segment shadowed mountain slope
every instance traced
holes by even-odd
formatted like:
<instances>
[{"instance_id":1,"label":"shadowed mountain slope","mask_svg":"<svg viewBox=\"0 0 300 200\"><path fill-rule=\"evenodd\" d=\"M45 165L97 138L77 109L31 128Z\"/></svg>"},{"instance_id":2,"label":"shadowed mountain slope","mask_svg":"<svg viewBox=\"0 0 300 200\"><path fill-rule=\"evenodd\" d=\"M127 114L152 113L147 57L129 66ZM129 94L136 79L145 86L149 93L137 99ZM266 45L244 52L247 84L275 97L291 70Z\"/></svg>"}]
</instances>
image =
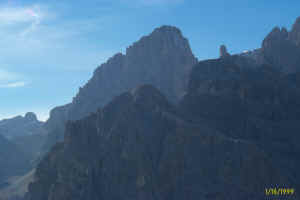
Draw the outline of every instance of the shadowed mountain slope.
<instances>
[{"instance_id":1,"label":"shadowed mountain slope","mask_svg":"<svg viewBox=\"0 0 300 200\"><path fill-rule=\"evenodd\" d=\"M27 199L32 200L46 199L53 200L63 200L67 199L82 200L107 199L162 199L166 200L187 199L262 199L265 194L264 188L279 186L292 187L293 185L287 177L282 175L282 170L275 165L269 155L253 142L244 140L233 139L222 134L217 130L209 127L206 123L191 123L181 118L177 111L160 92L151 86L145 85L133 91L122 94L102 109L95 113L81 120L68 123L64 142L57 144L40 164L36 172L36 182L30 185Z\"/></svg>"},{"instance_id":2,"label":"shadowed mountain slope","mask_svg":"<svg viewBox=\"0 0 300 200\"><path fill-rule=\"evenodd\" d=\"M0 136L0 188L1 188L7 185L5 181L8 177L21 175L26 172L29 168L30 167L29 156L21 151L15 144L9 141L1 135Z\"/></svg>"},{"instance_id":3,"label":"shadowed mountain slope","mask_svg":"<svg viewBox=\"0 0 300 200\"><path fill-rule=\"evenodd\" d=\"M182 35L180 30L171 26L163 26L156 29L149 35L142 38L126 49L126 53L124 55L120 53L114 56L95 70L93 76L86 85L79 89L78 93L70 104L53 109L50 114L50 117L45 126L49 132L49 139L44 149L47 149L63 138L64 125L67 120L74 120L83 118L109 102L115 97L142 84L151 84L158 88L171 102L176 103L184 94L186 90L189 74L193 65L198 62L192 53L188 41Z\"/></svg>"}]
</instances>

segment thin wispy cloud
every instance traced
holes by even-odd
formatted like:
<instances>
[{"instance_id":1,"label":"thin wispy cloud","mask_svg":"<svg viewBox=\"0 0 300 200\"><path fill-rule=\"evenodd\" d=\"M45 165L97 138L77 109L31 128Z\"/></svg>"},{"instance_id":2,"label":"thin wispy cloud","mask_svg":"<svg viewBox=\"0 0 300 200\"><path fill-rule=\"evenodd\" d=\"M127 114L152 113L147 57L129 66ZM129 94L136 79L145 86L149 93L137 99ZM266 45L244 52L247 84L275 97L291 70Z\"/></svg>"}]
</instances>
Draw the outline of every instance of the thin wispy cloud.
<instances>
[{"instance_id":1,"label":"thin wispy cloud","mask_svg":"<svg viewBox=\"0 0 300 200\"><path fill-rule=\"evenodd\" d=\"M19 82L13 82L4 84L0 84L0 88L14 88L23 87L27 84L26 83L22 81L17 81Z\"/></svg>"},{"instance_id":2,"label":"thin wispy cloud","mask_svg":"<svg viewBox=\"0 0 300 200\"><path fill-rule=\"evenodd\" d=\"M2 24L11 25L19 23L32 22L34 22L41 19L43 16L42 12L41 11L40 6L36 5L28 7L0 7L0 21Z\"/></svg>"},{"instance_id":3,"label":"thin wispy cloud","mask_svg":"<svg viewBox=\"0 0 300 200\"><path fill-rule=\"evenodd\" d=\"M38 5L31 5L33 6L23 7L15 7L11 6L5 7L0 7L0 25L2 29L12 29L13 31L14 32L18 32L22 37L30 32L34 31L41 22L41 21L46 15L45 11L42 11L41 7Z\"/></svg>"},{"instance_id":4,"label":"thin wispy cloud","mask_svg":"<svg viewBox=\"0 0 300 200\"><path fill-rule=\"evenodd\" d=\"M0 41L0 46L5 46L5 49L0 49L0 54L2 58L0 65L4 64L7 66L16 66L23 63L29 65L30 68L66 68L82 68L86 69L88 65L91 69L99 64L100 60L102 61L109 56L105 52L110 50L105 49L97 50L102 46L98 47L87 41L88 37L99 31L112 20L109 15L98 14L92 17L86 17L82 18L70 17L70 12L74 13L74 10L70 11L60 3L59 5L43 4L37 4L24 7L6 7L0 7L0 36L3 40ZM83 49L85 49L85 56L77 56L82 54ZM92 61L93 64L87 63L87 61ZM77 13L82 11L76 11Z\"/></svg>"},{"instance_id":5,"label":"thin wispy cloud","mask_svg":"<svg viewBox=\"0 0 300 200\"><path fill-rule=\"evenodd\" d=\"M2 69L0 69L0 88L13 88L24 87L26 84L26 82L21 79L25 78L19 74L12 72L7 71Z\"/></svg>"},{"instance_id":6,"label":"thin wispy cloud","mask_svg":"<svg viewBox=\"0 0 300 200\"><path fill-rule=\"evenodd\" d=\"M1 69L0 70L0 81L8 81L18 78L18 75L15 73L9 72L5 70Z\"/></svg>"}]
</instances>

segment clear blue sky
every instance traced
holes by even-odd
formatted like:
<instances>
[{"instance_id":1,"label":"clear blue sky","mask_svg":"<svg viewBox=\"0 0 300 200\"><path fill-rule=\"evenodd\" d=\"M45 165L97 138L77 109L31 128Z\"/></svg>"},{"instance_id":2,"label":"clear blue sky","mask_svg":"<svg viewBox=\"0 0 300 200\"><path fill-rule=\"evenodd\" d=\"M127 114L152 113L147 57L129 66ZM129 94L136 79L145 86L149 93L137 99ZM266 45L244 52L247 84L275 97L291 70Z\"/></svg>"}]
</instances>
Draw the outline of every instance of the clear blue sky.
<instances>
[{"instance_id":1,"label":"clear blue sky","mask_svg":"<svg viewBox=\"0 0 300 200\"><path fill-rule=\"evenodd\" d=\"M149 33L155 28L165 24L179 27L190 42L194 54L200 59L214 58L218 56L218 48L220 44L226 44L229 51L235 53L260 47L261 42L267 33L275 26L284 26L290 29L296 17L300 16L300 0L283 1L275 0L212 0L208 1L196 0L46 0L1 0L0 7L0 119L17 115L30 111L36 112L41 119L46 119L50 108L70 102L79 89L91 76L94 69L112 55L125 49L129 45L144 35Z\"/></svg>"}]
</instances>

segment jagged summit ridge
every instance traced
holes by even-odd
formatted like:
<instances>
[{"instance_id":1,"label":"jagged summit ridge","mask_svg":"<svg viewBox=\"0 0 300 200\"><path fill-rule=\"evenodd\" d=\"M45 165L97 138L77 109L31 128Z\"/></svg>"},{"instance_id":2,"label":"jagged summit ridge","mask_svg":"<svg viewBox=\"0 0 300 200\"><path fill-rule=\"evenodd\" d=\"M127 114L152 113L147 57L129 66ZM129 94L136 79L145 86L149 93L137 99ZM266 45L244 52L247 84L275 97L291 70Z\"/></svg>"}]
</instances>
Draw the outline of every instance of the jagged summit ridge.
<instances>
[{"instance_id":1,"label":"jagged summit ridge","mask_svg":"<svg viewBox=\"0 0 300 200\"><path fill-rule=\"evenodd\" d=\"M27 112L25 115L25 119L27 119L31 121L37 121L38 120L36 114L32 112Z\"/></svg>"},{"instance_id":2,"label":"jagged summit ridge","mask_svg":"<svg viewBox=\"0 0 300 200\"><path fill-rule=\"evenodd\" d=\"M150 35L142 37L139 41L128 47L125 54L118 53L112 57L105 63L96 69L92 78L84 87L80 88L79 92L73 100L70 110L69 115L78 118L91 112L97 107L101 107L110 101L114 97L122 93L132 89L142 84L150 84L156 87L172 101L177 101L184 93L187 85L188 75L193 65L197 63L197 60L194 56L191 50L187 39L183 37L181 32L178 28L170 26L163 26L154 30ZM96 94L94 91L98 91Z\"/></svg>"},{"instance_id":3,"label":"jagged summit ridge","mask_svg":"<svg viewBox=\"0 0 300 200\"><path fill-rule=\"evenodd\" d=\"M16 137L28 135L39 134L44 134L45 132L42 126L43 126L44 122L38 121L36 114L32 112L27 112L24 117L22 116L18 116L8 119L0 120L0 134L1 134L7 138L12 139Z\"/></svg>"},{"instance_id":4,"label":"jagged summit ridge","mask_svg":"<svg viewBox=\"0 0 300 200\"><path fill-rule=\"evenodd\" d=\"M127 48L125 54L118 53L109 59L95 70L91 79L82 87L80 87L79 91L70 104L60 107L60 109L54 108L55 112L51 112L47 125L48 131L56 134L52 138L63 138L63 134L65 122L69 120L77 120L86 116L110 102L113 98L132 89L144 84L152 85L156 88L173 103L178 102L181 97L185 94L188 82L189 74L192 68L197 62L197 60L191 50L188 40L184 38L181 32L178 28L170 26L163 26L156 29L148 35L143 37Z\"/></svg>"},{"instance_id":5,"label":"jagged summit ridge","mask_svg":"<svg viewBox=\"0 0 300 200\"><path fill-rule=\"evenodd\" d=\"M150 34L141 38L140 40L134 43L126 49L126 54L117 53L106 62L96 69L92 78L84 87L80 88L79 92L74 99L73 104L82 101L82 96L88 96L87 88L100 82L104 82L105 75L110 74L111 78L115 77L120 80L106 80L110 83L103 83L103 87L107 88L112 87L117 87L113 89L120 90L117 92L109 92L108 98L109 100L103 100L102 106L106 103L114 96L136 87L141 84L152 84L162 91L167 97L178 98L183 95L185 88L187 84L188 74L192 67L197 61L191 50L187 39L183 37L181 32L178 28L171 26L163 26L156 29ZM165 85L173 84L167 89L163 89L162 79L166 79L169 83ZM176 76L181 78L177 80ZM165 77L159 77L160 75Z\"/></svg>"},{"instance_id":6,"label":"jagged summit ridge","mask_svg":"<svg viewBox=\"0 0 300 200\"><path fill-rule=\"evenodd\" d=\"M179 28L172 26L167 26L165 25L155 29L150 35L142 37L139 41L135 42L135 43L127 48L126 53L128 55L133 54L131 53L136 53L136 50L140 50L139 49L147 46L151 48L151 45L149 45L149 42L152 42L159 46L161 51L166 50L165 48L169 47L172 48L176 48L184 50L191 51L187 39L183 37L181 30Z\"/></svg>"},{"instance_id":7,"label":"jagged summit ridge","mask_svg":"<svg viewBox=\"0 0 300 200\"><path fill-rule=\"evenodd\" d=\"M272 29L272 30L263 41L262 46L263 48L267 48L269 44L269 42L284 40L286 40L288 37L288 33L287 29L283 27L283 28L276 27Z\"/></svg>"}]
</instances>

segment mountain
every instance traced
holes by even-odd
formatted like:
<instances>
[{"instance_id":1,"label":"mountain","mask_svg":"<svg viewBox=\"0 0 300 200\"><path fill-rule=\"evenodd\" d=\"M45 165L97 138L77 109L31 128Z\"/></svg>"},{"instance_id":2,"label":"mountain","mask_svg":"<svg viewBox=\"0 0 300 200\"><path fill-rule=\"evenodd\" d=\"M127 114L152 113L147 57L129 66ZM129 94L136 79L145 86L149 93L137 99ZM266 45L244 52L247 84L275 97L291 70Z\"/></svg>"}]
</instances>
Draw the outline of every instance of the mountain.
<instances>
[{"instance_id":1,"label":"mountain","mask_svg":"<svg viewBox=\"0 0 300 200\"><path fill-rule=\"evenodd\" d=\"M37 166L34 180L29 186L25 200L37 200L46 199L50 200L139 199L173 200L186 199L228 200L233 199L258 200L270 198L266 194L267 188L290 188L297 192L292 195L279 197L287 199L298 200L300 187L299 159L300 149L298 144L300 127L300 75L298 63L299 58L297 33L298 19L290 32L283 28L276 28L264 39L261 49L236 55L229 55L225 46L221 46L219 59L205 60L197 63L192 67L183 93L178 93L178 100L174 100L170 92L163 91L164 87L150 83L146 84L137 83L138 87L129 88L121 94L110 95L112 99L102 104L102 99L97 99L99 88L90 86L95 75L84 88L80 90L79 95L86 96L86 100L101 107L85 114L92 104L80 103L80 99L77 95L72 103L58 108L52 111L54 117L46 124L54 130L64 131L64 140L56 144ZM108 80L101 87L115 84L115 75L101 77ZM133 68L131 74L142 76L138 68ZM64 128L55 122L69 120ZM93 87L93 95L84 92ZM120 54L116 56L121 60L125 58ZM98 70L107 68L101 66ZM77 111L76 105L81 105ZM121 64L119 70L123 69Z\"/></svg>"},{"instance_id":2,"label":"mountain","mask_svg":"<svg viewBox=\"0 0 300 200\"><path fill-rule=\"evenodd\" d=\"M229 57L231 58L204 61L195 66L191 74L191 78L188 93L181 102L179 107L180 111L188 121L195 123L201 122L214 127L228 137L238 140L244 140L255 144L266 153L276 166L290 172L285 174L294 186L300 189L300 173L297 171L300 166L300 159L299 161L300 149L298 143L300 136L297 132L300 130L299 122L300 118L300 85L291 76L281 72L270 66L264 65L259 68L240 68L235 64L236 56ZM297 78L299 81L299 74L294 74Z\"/></svg>"},{"instance_id":3,"label":"mountain","mask_svg":"<svg viewBox=\"0 0 300 200\"><path fill-rule=\"evenodd\" d=\"M47 138L47 135L45 134L40 134L36 133L38 134L19 136L14 138L10 141L17 145L20 150L25 153L31 157L32 162L35 162L36 159L38 159L42 152L42 149L45 142Z\"/></svg>"},{"instance_id":4,"label":"mountain","mask_svg":"<svg viewBox=\"0 0 300 200\"><path fill-rule=\"evenodd\" d=\"M166 200L187 199L261 199L265 196L264 191L266 187L273 187L280 185L287 187L294 187L293 182L285 175L286 171L277 167L269 155L254 142L245 140L228 137L206 123L200 122L192 123L180 117L181 115L158 90L148 85L144 85L130 92L125 93L118 97L98 112L78 121L68 123L64 142L57 144L40 164L36 172L36 182L30 185L27 200L38 200L42 199L57 200L73 199L80 200L109 199L162 199Z\"/></svg>"},{"instance_id":5,"label":"mountain","mask_svg":"<svg viewBox=\"0 0 300 200\"><path fill-rule=\"evenodd\" d=\"M45 130L43 128L43 122L37 120L37 118L35 114L31 112L28 112L24 117L20 116L15 117L10 119L5 119L0 121L0 133L4 136L9 139L12 139L19 136L23 136L37 134L45 134Z\"/></svg>"},{"instance_id":6,"label":"mountain","mask_svg":"<svg viewBox=\"0 0 300 200\"><path fill-rule=\"evenodd\" d=\"M27 171L30 167L29 156L21 151L16 145L1 135L0 136L0 188L5 187L7 184L6 179L10 177L15 176L21 175Z\"/></svg>"},{"instance_id":7,"label":"mountain","mask_svg":"<svg viewBox=\"0 0 300 200\"><path fill-rule=\"evenodd\" d=\"M300 56L299 58L300 50L300 18L298 18L294 24L290 32L285 28L275 27L266 37L263 41L261 48L254 51L247 52L242 54L242 55L252 59L259 65L265 64L270 65L285 73L295 73L300 71Z\"/></svg>"},{"instance_id":8,"label":"mountain","mask_svg":"<svg viewBox=\"0 0 300 200\"><path fill-rule=\"evenodd\" d=\"M55 108L50 113L50 117L45 126L49 132L49 138L45 148L48 149L59 140L63 139L64 125L67 120L75 120L83 118L109 102L115 97L125 92L142 84L151 84L158 88L172 103L176 103L185 93L189 74L193 65L197 64L197 60L194 56L191 50L187 39L183 37L181 31L175 27L167 26L163 26L156 29L149 35L145 36L126 49L126 54L118 53L96 69L92 77L87 84L80 88L78 93L73 99L72 103Z\"/></svg>"},{"instance_id":9,"label":"mountain","mask_svg":"<svg viewBox=\"0 0 300 200\"><path fill-rule=\"evenodd\" d=\"M20 116L15 117L10 119L5 119L0 121L0 200L4 199L7 200L17 200L19 199L18 195L25 193L28 184L21 184L21 183L24 178L22 176L27 173L37 164L41 151L43 145L46 138L46 132L43 127L45 123L38 121L35 113L28 112L24 117ZM14 194L18 194L17 196Z\"/></svg>"}]
</instances>

